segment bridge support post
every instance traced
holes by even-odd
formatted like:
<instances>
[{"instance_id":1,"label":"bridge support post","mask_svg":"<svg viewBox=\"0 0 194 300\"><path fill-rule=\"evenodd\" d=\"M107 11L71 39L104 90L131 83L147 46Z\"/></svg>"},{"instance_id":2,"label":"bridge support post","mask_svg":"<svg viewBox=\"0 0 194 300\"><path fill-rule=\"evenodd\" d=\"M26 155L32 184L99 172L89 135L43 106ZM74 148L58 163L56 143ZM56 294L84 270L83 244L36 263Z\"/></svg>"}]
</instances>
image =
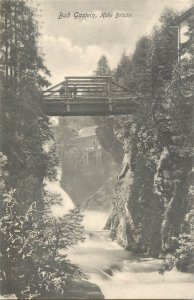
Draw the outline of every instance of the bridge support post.
<instances>
[{"instance_id":1,"label":"bridge support post","mask_svg":"<svg viewBox=\"0 0 194 300\"><path fill-rule=\"evenodd\" d=\"M113 110L112 101L113 100L109 99L109 110L112 111Z\"/></svg>"},{"instance_id":2,"label":"bridge support post","mask_svg":"<svg viewBox=\"0 0 194 300\"><path fill-rule=\"evenodd\" d=\"M64 79L67 80L65 82L66 96L66 100L68 103L69 95L69 91L68 82L68 78Z\"/></svg>"},{"instance_id":3,"label":"bridge support post","mask_svg":"<svg viewBox=\"0 0 194 300\"><path fill-rule=\"evenodd\" d=\"M67 112L70 112L70 106L71 105L67 104Z\"/></svg>"},{"instance_id":4,"label":"bridge support post","mask_svg":"<svg viewBox=\"0 0 194 300\"><path fill-rule=\"evenodd\" d=\"M113 108L112 107L112 101L110 97L111 97L110 92L110 78L107 78L107 96L109 103L109 109L111 112Z\"/></svg>"}]
</instances>

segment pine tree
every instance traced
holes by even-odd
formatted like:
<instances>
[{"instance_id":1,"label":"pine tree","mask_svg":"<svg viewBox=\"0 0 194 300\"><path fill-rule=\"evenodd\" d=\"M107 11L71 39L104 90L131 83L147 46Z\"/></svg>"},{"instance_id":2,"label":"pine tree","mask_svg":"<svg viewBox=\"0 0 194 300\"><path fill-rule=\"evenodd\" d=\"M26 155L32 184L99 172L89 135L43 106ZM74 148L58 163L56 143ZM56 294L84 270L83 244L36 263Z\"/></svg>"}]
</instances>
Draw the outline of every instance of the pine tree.
<instances>
[{"instance_id":1,"label":"pine tree","mask_svg":"<svg viewBox=\"0 0 194 300\"><path fill-rule=\"evenodd\" d=\"M131 61L129 57L127 56L125 52L123 52L119 63L114 73L114 77L116 81L124 85L124 86L128 86L129 82L129 76L128 78L130 71L131 65Z\"/></svg>"},{"instance_id":2,"label":"pine tree","mask_svg":"<svg viewBox=\"0 0 194 300\"><path fill-rule=\"evenodd\" d=\"M142 251L148 251L150 255L158 255L162 253L172 253L181 249L176 245L181 243L180 233L184 235L184 230L187 226L186 235L182 240L182 252L189 233L188 228L192 227L184 222L185 216L192 211L190 190L192 190L190 173L192 168L192 143L193 139L192 116L193 109L192 104L193 86L192 81L193 75L192 56L185 58L181 65L177 65L177 37L176 30L170 26L176 14L170 10L165 10L161 16L161 26L154 29L152 35L140 38L130 62L130 66L125 75L128 79L128 86L131 91L139 95L139 107L133 119L133 127L130 118L121 121L116 132L117 136L124 142L126 140L132 145L131 166L133 173L133 184L130 190L128 208L135 224L134 228L129 230L129 239L133 246ZM192 19L190 22L190 39L187 43L187 52L191 53L193 49L192 37L193 33ZM122 75L119 63L117 74ZM138 234L138 245L132 241L137 239ZM182 259L185 263L192 260Z\"/></svg>"},{"instance_id":3,"label":"pine tree","mask_svg":"<svg viewBox=\"0 0 194 300\"><path fill-rule=\"evenodd\" d=\"M117 163L121 162L122 156L122 147L121 143L117 140L114 134L113 125L113 119L108 117L97 117L99 118L94 118L95 121L98 126L96 133L100 142L106 151L110 152ZM97 76L110 76L113 74L112 73L108 64L108 61L105 55L102 55L98 62L96 71L93 73ZM115 154L115 149L117 149Z\"/></svg>"},{"instance_id":4,"label":"pine tree","mask_svg":"<svg viewBox=\"0 0 194 300\"><path fill-rule=\"evenodd\" d=\"M40 49L38 47L38 25L36 21L36 10L28 6L25 1L3 0L0 4L1 28L0 37L1 45L0 60L2 80L0 89L2 114L1 125L1 160L3 169L0 188L0 206L1 210L0 229L0 243L1 271L3 275L3 294L13 292L20 298L45 297L50 295L54 292L57 296L63 294L63 289L67 278L82 276L78 267L73 265L67 260L65 255L60 255L57 251L63 247L75 244L82 239L83 229L81 225L82 216L77 211L73 211L61 220L51 220L49 210L51 204L62 202L57 195L52 195L44 190L44 180L56 180L58 160L56 154L54 138L49 119L44 115L41 89L49 84L46 78L49 73L43 62ZM53 255L53 244L48 242L48 239L57 240L57 228L61 228L63 240L58 239L59 245L55 249L57 253ZM72 240L71 231L76 235ZM65 239L65 234L70 237ZM47 147L50 143L53 147Z\"/></svg>"},{"instance_id":5,"label":"pine tree","mask_svg":"<svg viewBox=\"0 0 194 300\"><path fill-rule=\"evenodd\" d=\"M10 1L1 1L1 17L2 27L0 39L2 46L0 61L3 70L2 91L2 111L3 117L1 123L2 130L1 145L1 149L8 159L8 163L7 167L10 175L7 184L11 187L16 188L16 198L23 203L22 209L25 211L34 200L34 197L39 200L38 206L41 202L41 185L46 172L49 177L55 177L55 170L53 167L56 163L56 157L49 153L44 152L42 146L53 138L53 134L48 125L48 118L43 114L42 99L39 89L49 83L39 72L44 72L49 75L49 71L45 68L37 46L37 41L38 33L34 10L26 6L24 1Z\"/></svg>"},{"instance_id":6,"label":"pine tree","mask_svg":"<svg viewBox=\"0 0 194 300\"><path fill-rule=\"evenodd\" d=\"M111 75L111 71L109 65L108 66L108 61L105 55L102 55L98 62L98 63L96 71L94 71L94 74L97 76L109 76Z\"/></svg>"}]
</instances>

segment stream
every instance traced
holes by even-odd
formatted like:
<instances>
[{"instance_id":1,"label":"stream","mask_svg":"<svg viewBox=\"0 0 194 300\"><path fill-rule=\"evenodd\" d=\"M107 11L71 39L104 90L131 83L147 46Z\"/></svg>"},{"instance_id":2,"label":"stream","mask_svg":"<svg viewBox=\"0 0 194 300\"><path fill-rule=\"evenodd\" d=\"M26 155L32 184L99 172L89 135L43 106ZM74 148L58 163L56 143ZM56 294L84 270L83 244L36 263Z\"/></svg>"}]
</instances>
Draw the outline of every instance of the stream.
<instances>
[{"instance_id":1,"label":"stream","mask_svg":"<svg viewBox=\"0 0 194 300\"><path fill-rule=\"evenodd\" d=\"M88 280L98 285L106 299L181 299L194 299L194 274L184 273L179 272L175 269L160 276L158 271L162 263L160 259L147 258L143 258L125 250L115 242L110 239L108 231L102 230L108 218L108 213L93 211L84 211L84 224L86 231L86 240L73 248L69 249L67 254L72 263L78 264L87 276ZM62 196L63 200L62 205L53 205L52 210L54 216L61 216L69 210L75 207L73 202L66 192L60 186L60 181L52 184L47 184L47 189L51 192L57 192Z\"/></svg>"},{"instance_id":2,"label":"stream","mask_svg":"<svg viewBox=\"0 0 194 300\"><path fill-rule=\"evenodd\" d=\"M148 258L142 258L130 252L125 250L109 238L109 232L102 230L108 216L104 213L91 211L86 211L85 214L84 224L87 231L86 236L86 241L69 250L68 255L72 263L78 264L87 276L88 280L98 285L106 299L115 299L156 298L175 298L190 299L194 297L194 275L180 272L173 270L162 275L157 272L160 267L162 262L158 259Z\"/></svg>"}]
</instances>

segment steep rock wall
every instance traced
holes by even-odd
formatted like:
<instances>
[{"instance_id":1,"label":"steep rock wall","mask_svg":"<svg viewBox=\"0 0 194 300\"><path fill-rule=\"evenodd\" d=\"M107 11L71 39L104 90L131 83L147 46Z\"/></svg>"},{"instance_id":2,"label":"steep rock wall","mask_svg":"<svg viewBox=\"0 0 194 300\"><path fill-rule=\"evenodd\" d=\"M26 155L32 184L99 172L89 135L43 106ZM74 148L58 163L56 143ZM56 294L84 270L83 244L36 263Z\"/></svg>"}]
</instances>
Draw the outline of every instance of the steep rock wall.
<instances>
[{"instance_id":1,"label":"steep rock wall","mask_svg":"<svg viewBox=\"0 0 194 300\"><path fill-rule=\"evenodd\" d=\"M105 229L110 229L112 238L117 240L119 244L128 249L140 252L147 253L148 255L157 256L161 247L161 238L160 234L162 209L159 198L156 194L153 193L153 172L146 165L146 160L142 157L138 157L134 171L130 168L124 178L116 183L115 188L115 195L113 201L113 208ZM142 176L139 176L141 172Z\"/></svg>"}]
</instances>

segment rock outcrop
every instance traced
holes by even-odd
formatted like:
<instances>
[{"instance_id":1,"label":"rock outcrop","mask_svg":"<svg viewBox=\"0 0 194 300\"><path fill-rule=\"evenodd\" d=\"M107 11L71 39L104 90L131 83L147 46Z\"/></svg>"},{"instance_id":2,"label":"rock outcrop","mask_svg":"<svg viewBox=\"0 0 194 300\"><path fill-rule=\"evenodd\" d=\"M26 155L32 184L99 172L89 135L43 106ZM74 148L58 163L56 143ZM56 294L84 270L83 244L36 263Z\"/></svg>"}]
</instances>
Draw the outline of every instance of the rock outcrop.
<instances>
[{"instance_id":1,"label":"rock outcrop","mask_svg":"<svg viewBox=\"0 0 194 300\"><path fill-rule=\"evenodd\" d=\"M142 157L137 157L136 166L132 172L131 166L124 178L116 183L115 188L115 192L112 211L105 227L111 231L111 237L119 242L124 248L147 254L148 255L156 256L159 254L161 247L161 238L160 234L162 209L159 198L155 193L154 195L153 179L154 175L152 170L146 166L146 160Z\"/></svg>"},{"instance_id":2,"label":"rock outcrop","mask_svg":"<svg viewBox=\"0 0 194 300\"><path fill-rule=\"evenodd\" d=\"M66 284L66 289L65 287L63 295L59 294L55 294L48 296L48 295L45 297L39 297L36 299L75 299L104 299L104 295L102 293L100 289L96 284L92 283L89 281L85 280L71 279L72 280L68 280Z\"/></svg>"}]
</instances>

